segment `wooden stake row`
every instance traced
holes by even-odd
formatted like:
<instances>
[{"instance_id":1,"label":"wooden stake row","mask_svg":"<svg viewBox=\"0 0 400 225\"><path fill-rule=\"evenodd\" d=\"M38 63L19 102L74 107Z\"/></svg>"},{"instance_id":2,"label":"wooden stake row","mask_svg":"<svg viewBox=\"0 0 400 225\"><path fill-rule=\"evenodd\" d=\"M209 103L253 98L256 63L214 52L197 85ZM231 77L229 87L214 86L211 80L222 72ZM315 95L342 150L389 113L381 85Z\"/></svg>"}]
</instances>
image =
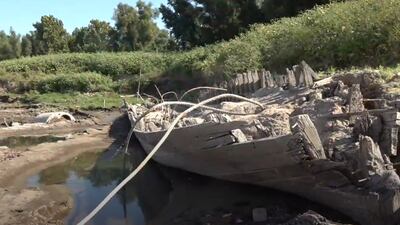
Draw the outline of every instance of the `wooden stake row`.
<instances>
[{"instance_id":1,"label":"wooden stake row","mask_svg":"<svg viewBox=\"0 0 400 225\"><path fill-rule=\"evenodd\" d=\"M293 66L292 69L286 69L286 74L281 75L277 74L273 75L270 71L263 69L259 71L249 71L245 73L238 74L231 80L222 82L219 86L228 89L228 92L241 95L249 95L260 89L265 88L269 89L279 87L285 88L302 87L309 87L313 85L315 79L317 79L317 75L312 69L306 62L303 61L298 65Z\"/></svg>"}]
</instances>

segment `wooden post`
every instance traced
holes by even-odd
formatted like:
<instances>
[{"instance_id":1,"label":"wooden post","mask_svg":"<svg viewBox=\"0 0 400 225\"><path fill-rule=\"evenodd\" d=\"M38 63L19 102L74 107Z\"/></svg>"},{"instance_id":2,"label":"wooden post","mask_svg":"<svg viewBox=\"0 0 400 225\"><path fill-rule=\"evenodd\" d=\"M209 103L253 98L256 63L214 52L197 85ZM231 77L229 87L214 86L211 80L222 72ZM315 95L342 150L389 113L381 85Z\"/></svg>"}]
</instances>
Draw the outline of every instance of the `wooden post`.
<instances>
[{"instance_id":1,"label":"wooden post","mask_svg":"<svg viewBox=\"0 0 400 225\"><path fill-rule=\"evenodd\" d=\"M296 79L293 71L287 68L286 67L287 79L288 87L291 88L296 87Z\"/></svg>"},{"instance_id":2,"label":"wooden post","mask_svg":"<svg viewBox=\"0 0 400 225\"><path fill-rule=\"evenodd\" d=\"M262 69L261 72L258 73L259 79L259 84L260 88L265 88L266 86L266 82L265 84L266 80L265 73L266 73L265 69Z\"/></svg>"},{"instance_id":3,"label":"wooden post","mask_svg":"<svg viewBox=\"0 0 400 225\"><path fill-rule=\"evenodd\" d=\"M243 75L242 74L238 74L237 79L238 77L237 81L238 79L238 93L239 95L243 95L244 93L244 87L243 83L244 83L243 79Z\"/></svg>"}]
</instances>

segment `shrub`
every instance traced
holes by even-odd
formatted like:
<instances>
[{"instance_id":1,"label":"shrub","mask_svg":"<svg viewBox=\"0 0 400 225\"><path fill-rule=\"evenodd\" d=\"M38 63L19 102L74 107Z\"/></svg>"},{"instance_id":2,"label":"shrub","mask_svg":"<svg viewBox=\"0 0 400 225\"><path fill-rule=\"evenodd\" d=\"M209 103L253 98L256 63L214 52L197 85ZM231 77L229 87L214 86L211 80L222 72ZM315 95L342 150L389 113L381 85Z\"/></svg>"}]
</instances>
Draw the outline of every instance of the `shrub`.
<instances>
[{"instance_id":1,"label":"shrub","mask_svg":"<svg viewBox=\"0 0 400 225\"><path fill-rule=\"evenodd\" d=\"M90 92L111 91L113 87L113 81L109 77L105 76L95 73L79 73L75 74L63 74L48 76L46 76L37 82L36 86L36 90L42 93L53 92L58 92L63 93L76 91L77 92Z\"/></svg>"}]
</instances>

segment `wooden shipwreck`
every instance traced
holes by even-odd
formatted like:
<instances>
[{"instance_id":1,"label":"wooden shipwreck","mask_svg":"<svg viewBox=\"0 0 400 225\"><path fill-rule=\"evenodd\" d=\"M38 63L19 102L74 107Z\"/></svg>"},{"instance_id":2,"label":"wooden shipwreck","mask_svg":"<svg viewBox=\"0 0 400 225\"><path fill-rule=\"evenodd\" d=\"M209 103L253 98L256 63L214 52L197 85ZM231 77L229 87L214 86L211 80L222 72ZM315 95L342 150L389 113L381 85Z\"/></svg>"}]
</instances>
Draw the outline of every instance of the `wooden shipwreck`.
<instances>
[{"instance_id":1,"label":"wooden shipwreck","mask_svg":"<svg viewBox=\"0 0 400 225\"><path fill-rule=\"evenodd\" d=\"M362 88L358 83L350 84L331 78L315 82L316 75L304 61L292 71L287 69L287 75L273 77L270 72L250 73L253 78L245 79L242 75L225 84L231 92L244 95L250 95L264 106L264 111L253 116L256 107L240 102L223 102L213 107L228 111L242 112L242 115L230 115L202 108L202 111L190 114L178 124L153 158L159 163L203 175L225 180L263 186L293 193L338 210L364 225L393 225L400 224L400 180L392 162L396 160L400 149L398 145L400 118L399 108L389 100L375 99L363 99ZM129 114L134 125L133 132L147 153L151 152L165 133L173 119L179 111L179 107L164 106L158 111L140 118L146 108L141 106L129 106ZM249 79L256 82L241 82Z\"/></svg>"}]
</instances>

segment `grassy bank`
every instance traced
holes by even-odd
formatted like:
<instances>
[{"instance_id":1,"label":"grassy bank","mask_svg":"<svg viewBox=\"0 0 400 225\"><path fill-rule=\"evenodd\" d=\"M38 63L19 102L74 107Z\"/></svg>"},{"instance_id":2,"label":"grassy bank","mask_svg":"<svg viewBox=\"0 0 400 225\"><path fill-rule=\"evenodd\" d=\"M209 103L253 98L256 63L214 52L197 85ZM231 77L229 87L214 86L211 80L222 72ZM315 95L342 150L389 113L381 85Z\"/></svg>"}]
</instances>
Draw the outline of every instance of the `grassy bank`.
<instances>
[{"instance_id":1,"label":"grassy bank","mask_svg":"<svg viewBox=\"0 0 400 225\"><path fill-rule=\"evenodd\" d=\"M230 41L199 48L186 52L172 53L148 53L142 52L120 53L99 53L93 54L87 53L50 55L4 61L0 62L0 75L13 73L38 77L53 74L69 74L89 72L104 75L108 78L113 79L117 86L107 88L131 92L133 86L137 84L139 73L142 74L142 83L147 84L167 78L170 85L174 83L179 84L172 87L181 87L185 84L195 85L201 83L212 83L214 79L218 79L251 69L266 68L276 72L305 59L314 69L324 70L331 67L340 68L388 65L393 65L400 61L400 0L355 0L341 3L333 3L313 9L293 18L285 18L268 25L256 25L248 32ZM34 85L34 89L40 90Z\"/></svg>"},{"instance_id":2,"label":"grassy bank","mask_svg":"<svg viewBox=\"0 0 400 225\"><path fill-rule=\"evenodd\" d=\"M64 109L77 109L88 110L109 109L118 108L123 105L122 99L118 94L112 93L103 92L88 94L84 94L76 92L64 93L47 93L43 94L33 92L22 94L15 94L11 97L16 97L20 99L20 101L24 103L37 104L42 104L50 106L57 107ZM130 103L137 103L140 101L136 98L132 97L127 97L126 100Z\"/></svg>"}]
</instances>

